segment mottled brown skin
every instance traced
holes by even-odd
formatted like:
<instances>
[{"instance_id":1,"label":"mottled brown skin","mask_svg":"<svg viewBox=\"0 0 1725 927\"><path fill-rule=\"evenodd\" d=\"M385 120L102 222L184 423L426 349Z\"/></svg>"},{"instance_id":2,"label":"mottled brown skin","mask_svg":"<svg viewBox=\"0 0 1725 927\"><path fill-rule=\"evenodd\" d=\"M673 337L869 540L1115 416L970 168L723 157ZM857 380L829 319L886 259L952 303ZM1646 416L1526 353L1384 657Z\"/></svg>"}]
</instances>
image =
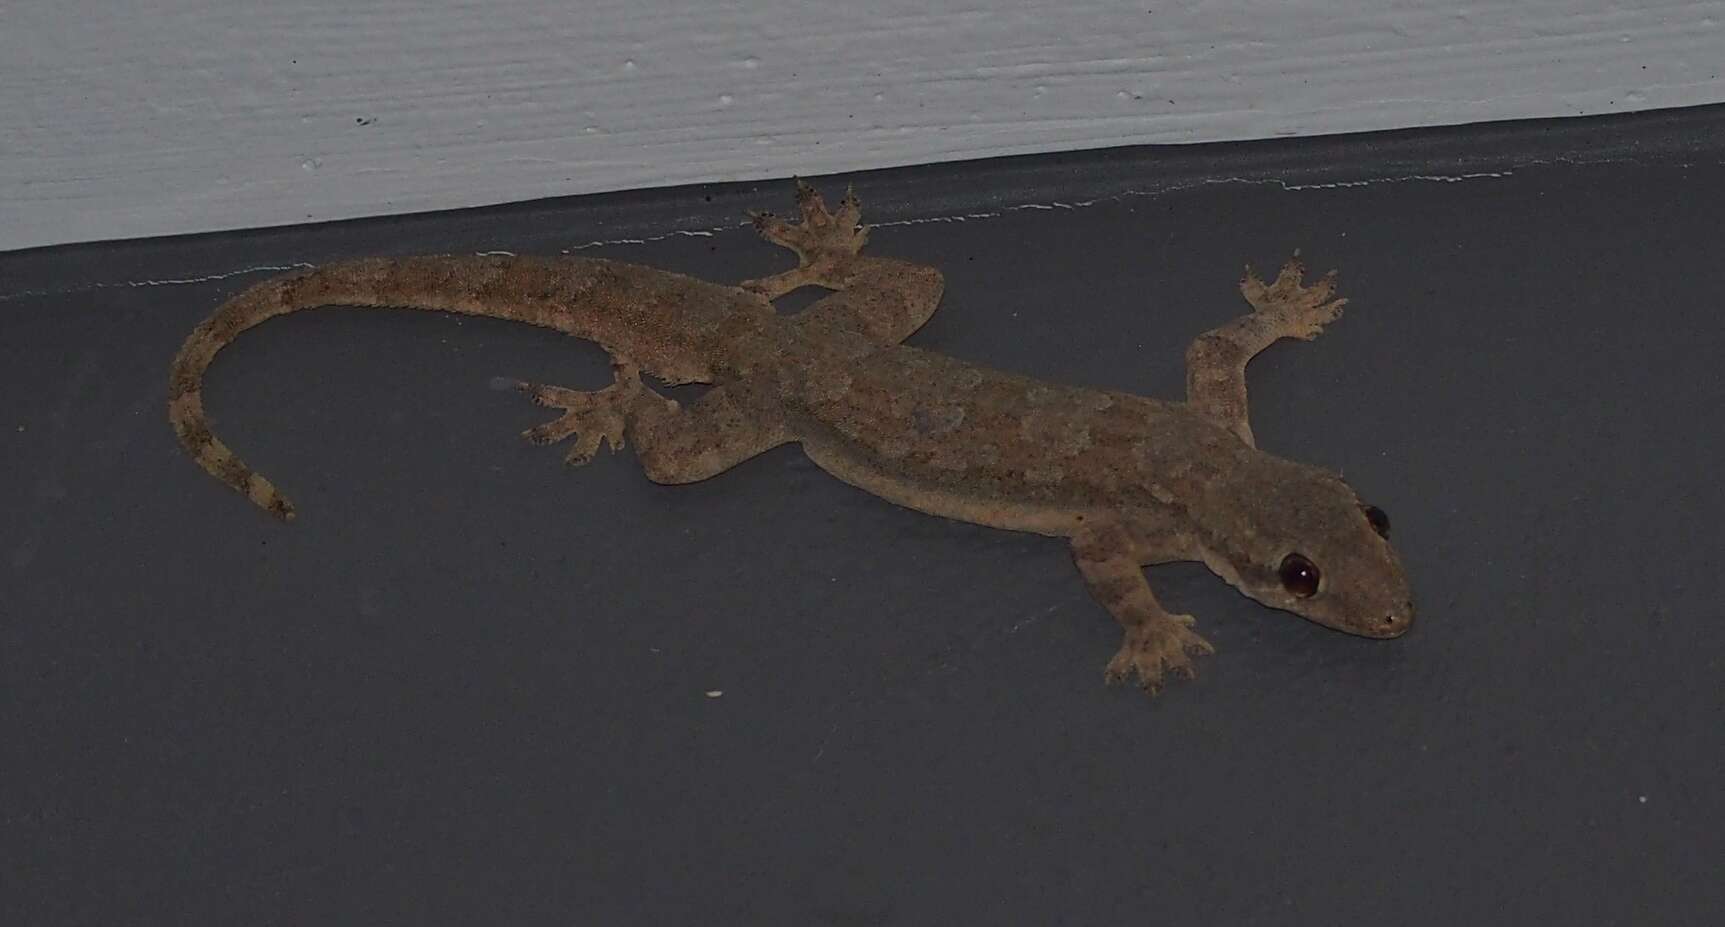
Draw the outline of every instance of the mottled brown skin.
<instances>
[{"instance_id":1,"label":"mottled brown skin","mask_svg":"<svg viewBox=\"0 0 1725 927\"><path fill-rule=\"evenodd\" d=\"M641 266L581 258L438 256L340 263L263 282L234 297L191 334L171 368L169 416L184 446L203 468L284 521L295 515L286 498L213 436L201 403L201 378L217 351L248 328L287 311L330 305L438 310L522 321L596 341L614 357L614 385L595 392L519 383L526 396L565 414L524 434L536 444L574 439L568 462L585 464L605 441L615 450L629 439L649 478L662 484L701 481L780 444L797 443L823 470L885 499L924 512L991 526L1070 538L1075 562L1093 594L1125 629L1124 643L1106 670L1109 681L1132 679L1154 693L1168 672L1191 676L1192 656L1213 651L1187 616L1166 612L1152 593L1141 568L1159 562L1198 561L1259 602L1352 634L1397 637L1412 625L1412 597L1380 512L1367 507L1337 475L1256 450L1248 422L1244 371L1251 357L1281 337L1311 338L1338 315L1345 300L1333 299L1333 274L1308 287L1295 260L1268 284L1249 271L1240 288L1254 311L1197 338L1188 351L1188 396L1184 403L1053 384L977 366L900 344L937 308L944 280L933 268L860 254L867 237L854 196L831 213L816 192L798 183L799 224L758 215L761 235L798 253L799 267L732 288ZM710 382L714 387L686 408L651 391L639 377L643 370L669 383ZM833 291L802 314L778 316L770 300L809 284Z\"/></svg>"}]
</instances>

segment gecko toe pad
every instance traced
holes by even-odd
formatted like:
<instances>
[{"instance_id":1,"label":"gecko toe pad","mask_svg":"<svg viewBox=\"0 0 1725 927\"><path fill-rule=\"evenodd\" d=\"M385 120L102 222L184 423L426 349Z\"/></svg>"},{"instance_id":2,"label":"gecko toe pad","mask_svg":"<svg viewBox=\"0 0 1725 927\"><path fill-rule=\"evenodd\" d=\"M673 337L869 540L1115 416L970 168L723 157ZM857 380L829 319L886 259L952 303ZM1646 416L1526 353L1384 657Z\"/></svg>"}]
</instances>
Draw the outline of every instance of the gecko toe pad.
<instances>
[{"instance_id":1,"label":"gecko toe pad","mask_svg":"<svg viewBox=\"0 0 1725 927\"><path fill-rule=\"evenodd\" d=\"M1166 621L1147 622L1128 631L1119 650L1110 661L1105 671L1105 680L1110 683L1134 681L1147 692L1153 695L1160 691L1165 675L1169 673L1188 679L1196 677L1193 657L1214 653L1214 647L1192 628L1193 619L1186 615L1170 615Z\"/></svg>"}]
</instances>

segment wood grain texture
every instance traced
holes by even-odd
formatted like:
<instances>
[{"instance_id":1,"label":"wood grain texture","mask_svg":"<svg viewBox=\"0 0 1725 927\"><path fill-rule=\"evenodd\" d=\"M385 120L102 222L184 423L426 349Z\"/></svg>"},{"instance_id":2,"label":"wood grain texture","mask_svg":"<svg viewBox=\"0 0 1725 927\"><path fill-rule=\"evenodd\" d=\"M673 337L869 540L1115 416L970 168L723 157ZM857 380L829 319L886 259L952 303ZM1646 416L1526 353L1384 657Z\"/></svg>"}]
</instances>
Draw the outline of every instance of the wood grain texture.
<instances>
[{"instance_id":1,"label":"wood grain texture","mask_svg":"<svg viewBox=\"0 0 1725 927\"><path fill-rule=\"evenodd\" d=\"M1725 45L1725 2L1544 0L1466 9L1430 0L1115 4L1091 0L969 0L932 11L910 0L865 4L779 0L624 0L485 2L182 0L0 5L0 249L439 209L656 185L811 174L1007 154L1146 143L1194 142L1642 109L1725 100L1717 51Z\"/></svg>"}]
</instances>

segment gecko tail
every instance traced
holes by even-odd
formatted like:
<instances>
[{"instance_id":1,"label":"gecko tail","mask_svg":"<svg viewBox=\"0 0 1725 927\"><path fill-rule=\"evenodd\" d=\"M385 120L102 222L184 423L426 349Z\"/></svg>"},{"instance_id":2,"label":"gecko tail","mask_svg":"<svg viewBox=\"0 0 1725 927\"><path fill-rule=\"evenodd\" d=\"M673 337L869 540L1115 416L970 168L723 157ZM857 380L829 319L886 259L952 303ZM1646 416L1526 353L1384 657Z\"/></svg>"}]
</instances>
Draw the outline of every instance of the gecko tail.
<instances>
[{"instance_id":1,"label":"gecko tail","mask_svg":"<svg viewBox=\"0 0 1725 927\"><path fill-rule=\"evenodd\" d=\"M189 335L170 366L168 416L171 424L183 448L199 466L273 516L287 523L295 517L295 508L270 480L255 471L213 434L201 399L204 374L218 351L244 331L268 319L301 308L292 297L296 284L316 272L303 272L260 283L231 298Z\"/></svg>"},{"instance_id":2,"label":"gecko tail","mask_svg":"<svg viewBox=\"0 0 1725 927\"><path fill-rule=\"evenodd\" d=\"M295 518L295 508L271 481L254 470L213 434L202 400L203 377L218 352L244 332L275 317L303 309L334 305L361 307L394 307L462 310L445 293L451 271L471 275L480 270L495 272L508 262L433 256L419 259L362 259L300 270L261 281L230 298L190 333L170 366L168 390L168 418L182 446L200 467L284 523Z\"/></svg>"},{"instance_id":3,"label":"gecko tail","mask_svg":"<svg viewBox=\"0 0 1725 927\"><path fill-rule=\"evenodd\" d=\"M191 332L171 364L168 387L168 417L184 449L203 469L279 519L292 520L295 509L270 481L254 471L212 433L202 399L203 378L218 352L244 332L279 315L316 307L393 308L455 313L528 323L606 345L622 345L659 336L639 333L639 313L617 312L614 303L590 298L594 292L617 288L620 271L611 262L563 257L551 259L493 255L428 255L402 258L368 258L309 268L262 281L233 296ZM665 357L664 373L703 370L704 359L686 350L679 354L661 338L648 343Z\"/></svg>"},{"instance_id":4,"label":"gecko tail","mask_svg":"<svg viewBox=\"0 0 1725 927\"><path fill-rule=\"evenodd\" d=\"M201 404L196 411L197 419L175 419L173 423L183 445L201 467L215 477L244 495L257 506L284 522L291 522L297 515L294 506L274 485L270 480L253 470L218 439L214 438L202 422Z\"/></svg>"},{"instance_id":5,"label":"gecko tail","mask_svg":"<svg viewBox=\"0 0 1725 927\"><path fill-rule=\"evenodd\" d=\"M233 296L190 333L170 366L168 390L169 421L186 452L208 473L248 498L254 504L284 522L294 519L295 509L270 480L253 470L212 433L202 399L203 377L218 352L244 332L268 320L298 310L323 306L398 307L461 311L511 318L525 315L511 308L465 303L459 297L521 262L497 258L429 256L404 259L361 259L305 269L264 280Z\"/></svg>"}]
</instances>

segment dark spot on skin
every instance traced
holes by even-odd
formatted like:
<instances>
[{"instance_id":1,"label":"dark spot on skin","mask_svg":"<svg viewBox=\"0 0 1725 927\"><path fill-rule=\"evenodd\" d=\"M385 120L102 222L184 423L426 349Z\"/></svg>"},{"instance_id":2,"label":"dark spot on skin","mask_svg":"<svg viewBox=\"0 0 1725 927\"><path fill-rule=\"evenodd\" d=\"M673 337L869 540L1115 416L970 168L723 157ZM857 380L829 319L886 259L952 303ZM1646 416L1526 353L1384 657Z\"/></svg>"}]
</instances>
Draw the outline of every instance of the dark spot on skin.
<instances>
[{"instance_id":1,"label":"dark spot on skin","mask_svg":"<svg viewBox=\"0 0 1725 927\"><path fill-rule=\"evenodd\" d=\"M298 297L309 287L312 277L308 274L295 276L291 275L278 278L274 291L274 301L280 304L287 305L294 304ZM269 291L259 288L260 296L265 295Z\"/></svg>"},{"instance_id":2,"label":"dark spot on skin","mask_svg":"<svg viewBox=\"0 0 1725 927\"><path fill-rule=\"evenodd\" d=\"M918 407L912 410L911 418L913 426L923 435L938 436L950 432L963 422L966 413L961 406L942 405L933 407Z\"/></svg>"},{"instance_id":3,"label":"dark spot on skin","mask_svg":"<svg viewBox=\"0 0 1725 927\"><path fill-rule=\"evenodd\" d=\"M505 269L488 267L485 276L472 287L474 296L480 301L488 304L499 303L507 304L513 295L520 292L518 283Z\"/></svg>"},{"instance_id":4,"label":"dark spot on skin","mask_svg":"<svg viewBox=\"0 0 1725 927\"><path fill-rule=\"evenodd\" d=\"M246 487L251 473L250 469L236 458L230 457L211 467L213 472L220 478L231 485L239 488L243 491Z\"/></svg>"},{"instance_id":5,"label":"dark spot on skin","mask_svg":"<svg viewBox=\"0 0 1725 927\"><path fill-rule=\"evenodd\" d=\"M1104 602L1125 602L1132 598L1138 588L1138 582L1131 577L1110 577L1095 582L1092 587L1097 597Z\"/></svg>"},{"instance_id":6,"label":"dark spot on skin","mask_svg":"<svg viewBox=\"0 0 1725 927\"><path fill-rule=\"evenodd\" d=\"M232 311L219 312L208 321L207 337L219 346L232 340L247 328L251 322L239 313Z\"/></svg>"},{"instance_id":7,"label":"dark spot on skin","mask_svg":"<svg viewBox=\"0 0 1725 927\"><path fill-rule=\"evenodd\" d=\"M176 369L171 376L170 385L170 400L175 400L198 390L199 386L197 377L192 371L181 369Z\"/></svg>"},{"instance_id":8,"label":"dark spot on skin","mask_svg":"<svg viewBox=\"0 0 1725 927\"><path fill-rule=\"evenodd\" d=\"M199 448L212 442L213 437L207 425L201 421L190 421L180 423L180 432L182 439L186 445L192 448Z\"/></svg>"},{"instance_id":9,"label":"dark spot on skin","mask_svg":"<svg viewBox=\"0 0 1725 927\"><path fill-rule=\"evenodd\" d=\"M1389 537L1390 523L1387 514L1380 508L1368 505L1364 507L1364 512L1370 524L1379 536L1387 539Z\"/></svg>"},{"instance_id":10,"label":"dark spot on skin","mask_svg":"<svg viewBox=\"0 0 1725 927\"><path fill-rule=\"evenodd\" d=\"M1309 598L1318 592L1321 580L1321 574L1315 564L1301 554L1291 553L1284 558L1277 573L1283 586L1289 593L1301 598Z\"/></svg>"}]
</instances>

